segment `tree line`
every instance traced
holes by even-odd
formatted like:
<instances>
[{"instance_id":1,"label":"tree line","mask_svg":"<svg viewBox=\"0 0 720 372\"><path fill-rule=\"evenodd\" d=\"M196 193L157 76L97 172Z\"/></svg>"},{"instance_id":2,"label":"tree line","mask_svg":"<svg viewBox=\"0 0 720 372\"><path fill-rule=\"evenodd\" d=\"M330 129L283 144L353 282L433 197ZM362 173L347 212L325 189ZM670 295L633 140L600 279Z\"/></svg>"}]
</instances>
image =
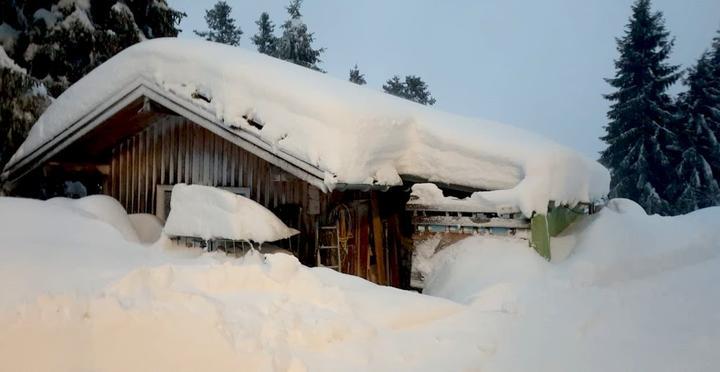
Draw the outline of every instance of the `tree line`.
<instances>
[{"instance_id":1,"label":"tree line","mask_svg":"<svg viewBox=\"0 0 720 372\"><path fill-rule=\"evenodd\" d=\"M320 55L325 52L325 48L313 48L314 38L314 33L308 31L308 27L303 21L301 12L302 0L292 0L286 8L289 17L281 26L281 36L275 36L275 24L271 21L268 12L263 12L255 23L258 28L257 32L251 39L258 52L265 54L309 68L319 71L324 72L319 66L321 62ZM235 46L239 45L243 32L231 15L232 7L224 1L219 1L210 9L206 10L205 19L208 29L204 31L193 30L195 34L208 40ZM436 101L431 94L428 85L417 75L408 75L403 79L396 75L389 79L382 87L384 92L425 105L433 105ZM355 64L349 71L349 81L363 86L367 83L364 76Z\"/></svg>"},{"instance_id":2,"label":"tree line","mask_svg":"<svg viewBox=\"0 0 720 372\"><path fill-rule=\"evenodd\" d=\"M695 65L683 71L680 66L669 63L674 41L665 27L662 12L652 10L650 0L636 0L632 7L632 14L622 37L617 39L618 57L615 62L615 76L606 80L615 90L604 97L611 102L605 134L601 139L608 145L599 159L611 172L610 197L620 197L632 199L644 207L647 212L668 215L682 214L701 208L720 205L720 91L720 33L714 38L711 46L700 56ZM679 80L683 83L685 90L676 97L671 97L667 90Z\"/></svg>"}]
</instances>

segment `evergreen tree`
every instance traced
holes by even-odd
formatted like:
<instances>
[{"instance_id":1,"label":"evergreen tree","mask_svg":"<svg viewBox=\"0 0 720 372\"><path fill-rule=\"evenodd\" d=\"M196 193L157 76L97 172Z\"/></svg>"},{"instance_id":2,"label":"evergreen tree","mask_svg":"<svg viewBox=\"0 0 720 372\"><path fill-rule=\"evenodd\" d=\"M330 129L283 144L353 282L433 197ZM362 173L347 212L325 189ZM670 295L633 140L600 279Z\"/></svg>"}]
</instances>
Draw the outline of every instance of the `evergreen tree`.
<instances>
[{"instance_id":1,"label":"evergreen tree","mask_svg":"<svg viewBox=\"0 0 720 372\"><path fill-rule=\"evenodd\" d=\"M364 77L364 74L360 73L357 64L350 70L349 77L349 81L359 85L365 85L366 81Z\"/></svg>"},{"instance_id":2,"label":"evergreen tree","mask_svg":"<svg viewBox=\"0 0 720 372\"><path fill-rule=\"evenodd\" d=\"M712 95L716 98L720 89L720 30L718 30L717 35L713 40L712 46L709 52L708 61L710 65L709 90L712 90ZM716 139L720 140L720 120L718 120L718 110L720 110L720 100L713 98L714 105L709 102L703 107L711 107L710 111L704 114L705 117L712 117L710 126L714 133ZM716 179L720 185L720 165L713 165L713 168Z\"/></svg>"},{"instance_id":3,"label":"evergreen tree","mask_svg":"<svg viewBox=\"0 0 720 372\"><path fill-rule=\"evenodd\" d=\"M395 75L390 79L383 85L383 89L386 93L394 95L399 97L408 99L409 98L406 94L406 91L404 82L400 80L399 76Z\"/></svg>"},{"instance_id":4,"label":"evergreen tree","mask_svg":"<svg viewBox=\"0 0 720 372\"><path fill-rule=\"evenodd\" d=\"M405 82L406 90L410 98L409 99L424 105L434 105L436 102L435 98L432 97L427 85L419 76L410 75L405 77Z\"/></svg>"},{"instance_id":5,"label":"evergreen tree","mask_svg":"<svg viewBox=\"0 0 720 372\"><path fill-rule=\"evenodd\" d=\"M649 213L667 214L672 213L668 188L674 180L674 158L679 155L678 141L671 124L674 118L674 103L665 91L680 78L679 67L667 63L673 44L665 28L662 13L651 11L649 0L637 0L632 7L632 15L623 37L617 40L620 57L615 61L616 77L606 80L616 91L604 97L612 102L608 117L610 121L606 127L606 135L602 138L609 146L601 153L601 161L610 171L612 177L610 196L628 198L637 201Z\"/></svg>"},{"instance_id":6,"label":"evergreen tree","mask_svg":"<svg viewBox=\"0 0 720 372\"><path fill-rule=\"evenodd\" d=\"M177 27L184 14L169 8L165 0L122 0L114 2L89 1L48 0L41 2L25 2L13 1L2 4L6 9L0 15L0 21L12 27L17 34L12 47L5 47L8 56L33 77L42 80L51 95L56 96L91 70L126 47L149 38L157 37L176 36L179 31Z\"/></svg>"},{"instance_id":7,"label":"evergreen tree","mask_svg":"<svg viewBox=\"0 0 720 372\"><path fill-rule=\"evenodd\" d=\"M0 170L2 168L23 141L32 125L49 104L50 100L44 87L39 81L27 75L25 70L16 65L5 53L4 49L0 47L0 86L3 86L0 90Z\"/></svg>"},{"instance_id":8,"label":"evergreen tree","mask_svg":"<svg viewBox=\"0 0 720 372\"><path fill-rule=\"evenodd\" d=\"M231 12L232 8L224 1L218 1L212 9L206 10L205 20L210 31L200 31L194 30L195 34L206 39L206 40L235 46L239 45L241 36L243 33L241 29L235 25L235 21L231 16Z\"/></svg>"},{"instance_id":9,"label":"evergreen tree","mask_svg":"<svg viewBox=\"0 0 720 372\"><path fill-rule=\"evenodd\" d=\"M403 82L396 74L383 85L383 90L387 93L403 98L425 105L432 105L436 103L436 99L432 97L428 86L420 77L413 75L406 76Z\"/></svg>"},{"instance_id":10,"label":"evergreen tree","mask_svg":"<svg viewBox=\"0 0 720 372\"><path fill-rule=\"evenodd\" d=\"M7 157L23 140L28 128L44 110L51 96L58 96L69 86L98 65L132 44L154 37L177 36L179 30L177 26L184 14L169 7L165 0L72 1L64 0L46 0L42 1L0 1L0 30L6 37L2 38L2 58L0 82L0 162L7 162Z\"/></svg>"},{"instance_id":11,"label":"evergreen tree","mask_svg":"<svg viewBox=\"0 0 720 372\"><path fill-rule=\"evenodd\" d=\"M258 21L255 22L258 27L258 33L253 36L252 41L256 45L258 52L269 55L276 55L276 48L277 38L274 34L275 26L269 18L269 14L263 11Z\"/></svg>"},{"instance_id":12,"label":"evergreen tree","mask_svg":"<svg viewBox=\"0 0 720 372\"><path fill-rule=\"evenodd\" d=\"M693 68L689 69L689 75L685 82L689 89L679 97L678 135L683 152L677 168L678 178L671 187L672 193L676 198L675 213L686 213L694 210L711 206L720 205L720 188L717 177L720 173L720 145L716 134L720 125L720 86L713 76L714 70L709 53L705 53Z\"/></svg>"},{"instance_id":13,"label":"evergreen tree","mask_svg":"<svg viewBox=\"0 0 720 372\"><path fill-rule=\"evenodd\" d=\"M324 48L315 49L311 46L314 41L314 33L308 32L307 25L303 22L300 10L302 0L292 0L287 9L290 18L281 26L283 33L277 42L275 57L306 67L319 71L323 71L317 66L321 61L319 57L324 52Z\"/></svg>"}]
</instances>

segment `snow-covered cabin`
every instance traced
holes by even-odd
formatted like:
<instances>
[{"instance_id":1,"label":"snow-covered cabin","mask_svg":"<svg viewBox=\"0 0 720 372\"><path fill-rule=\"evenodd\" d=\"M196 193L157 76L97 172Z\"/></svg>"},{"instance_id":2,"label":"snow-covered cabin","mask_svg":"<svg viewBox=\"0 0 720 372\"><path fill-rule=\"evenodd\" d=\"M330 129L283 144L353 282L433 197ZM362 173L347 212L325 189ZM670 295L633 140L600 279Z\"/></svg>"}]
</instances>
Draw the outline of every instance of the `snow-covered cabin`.
<instances>
[{"instance_id":1,"label":"snow-covered cabin","mask_svg":"<svg viewBox=\"0 0 720 372\"><path fill-rule=\"evenodd\" d=\"M317 258L316 247L321 246L323 227L344 225L340 243L352 246L353 273L368 277L371 261L378 265L377 281L398 285L401 279L387 267L400 265L403 237L411 232L405 208L412 184L432 182L449 194L470 196L483 204L517 211L528 218L547 213L549 205L572 205L596 201L606 194L610 177L604 167L567 148L526 131L503 124L448 114L244 49L196 40L157 39L136 44L104 63L68 89L45 112L2 172L3 193L44 198L63 194L68 186L91 194L106 193L118 199L130 213L153 213L163 218L167 215L171 186L178 183L200 184L221 187L247 196L274 211L286 224L302 232L293 250L308 264Z\"/></svg>"}]
</instances>

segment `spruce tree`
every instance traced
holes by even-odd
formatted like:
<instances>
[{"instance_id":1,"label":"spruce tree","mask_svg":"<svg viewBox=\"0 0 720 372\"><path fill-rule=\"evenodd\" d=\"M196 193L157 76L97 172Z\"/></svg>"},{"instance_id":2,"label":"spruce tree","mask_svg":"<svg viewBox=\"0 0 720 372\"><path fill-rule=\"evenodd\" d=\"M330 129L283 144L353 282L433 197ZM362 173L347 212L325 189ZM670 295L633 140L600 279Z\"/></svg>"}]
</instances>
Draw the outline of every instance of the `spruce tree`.
<instances>
[{"instance_id":1,"label":"spruce tree","mask_svg":"<svg viewBox=\"0 0 720 372\"><path fill-rule=\"evenodd\" d=\"M674 105L666 90L680 78L679 66L670 65L667 61L674 43L665 29L662 12L651 12L650 0L637 0L632 7L632 15L622 38L616 39L620 56L615 62L616 71L615 78L605 79L616 91L604 97L612 102L608 115L609 123L605 126L606 134L602 139L609 145L601 154L601 161L610 171L612 177L610 196L628 198L636 201L649 213L670 214L672 211L668 187L675 180L674 159L679 155L678 140L671 125L674 118Z\"/></svg>"},{"instance_id":2,"label":"spruce tree","mask_svg":"<svg viewBox=\"0 0 720 372\"><path fill-rule=\"evenodd\" d=\"M720 30L718 30L716 36L713 40L712 46L708 56L708 62L710 65L709 90L712 90L712 95L716 97L720 91ZM705 113L706 118L711 117L709 125L713 131L716 139L720 140L720 120L718 119L720 108L720 101L716 98L712 100L716 104L709 103L704 107L710 107L709 112ZM720 185L720 165L713 165L713 169L715 173L716 179Z\"/></svg>"},{"instance_id":3,"label":"spruce tree","mask_svg":"<svg viewBox=\"0 0 720 372\"><path fill-rule=\"evenodd\" d=\"M258 27L258 33L253 36L252 41L256 45L258 52L269 55L276 55L276 48L277 38L274 34L275 26L269 18L269 13L263 12L258 20L255 22Z\"/></svg>"},{"instance_id":4,"label":"spruce tree","mask_svg":"<svg viewBox=\"0 0 720 372\"><path fill-rule=\"evenodd\" d=\"M395 75L384 84L382 88L386 93L400 97L408 99L406 92L405 86L404 82L400 80L399 76Z\"/></svg>"},{"instance_id":5,"label":"spruce tree","mask_svg":"<svg viewBox=\"0 0 720 372\"><path fill-rule=\"evenodd\" d=\"M35 79L27 75L26 71L15 64L5 53L4 49L0 46L0 97L0 168L1 170L25 138L31 126L50 103L50 99L43 85Z\"/></svg>"},{"instance_id":6,"label":"spruce tree","mask_svg":"<svg viewBox=\"0 0 720 372\"><path fill-rule=\"evenodd\" d=\"M42 81L52 96L57 96L73 83L97 66L130 45L151 38L158 37L177 36L180 31L177 27L184 14L170 8L164 0L122 0L113 2L95 1L78 1L48 0L41 2L25 2L13 1L3 4L3 11L0 15L0 21L12 26L18 34L11 48L5 48L8 55L31 76Z\"/></svg>"},{"instance_id":7,"label":"spruce tree","mask_svg":"<svg viewBox=\"0 0 720 372\"><path fill-rule=\"evenodd\" d=\"M4 36L1 50L4 61L0 79L0 163L7 161L7 157L21 144L28 129L44 110L52 96L57 97L69 86L100 64L130 45L154 37L176 36L181 31L177 27L184 14L169 7L165 0L72 1L62 0L46 0L42 1L0 1L0 27Z\"/></svg>"},{"instance_id":8,"label":"spruce tree","mask_svg":"<svg viewBox=\"0 0 720 372\"><path fill-rule=\"evenodd\" d=\"M239 45L241 36L243 33L239 26L235 26L235 21L231 16L232 8L224 1L218 1L212 9L206 10L205 20L209 29L208 31L200 31L194 30L195 34L206 39L206 40L235 46Z\"/></svg>"},{"instance_id":9,"label":"spruce tree","mask_svg":"<svg viewBox=\"0 0 720 372\"><path fill-rule=\"evenodd\" d=\"M425 105L432 105L436 103L436 99L432 97L432 96L427 85L420 77L413 75L406 76L404 81L399 78L396 74L383 85L383 90L387 93Z\"/></svg>"},{"instance_id":10,"label":"spruce tree","mask_svg":"<svg viewBox=\"0 0 720 372\"><path fill-rule=\"evenodd\" d=\"M365 85L366 81L363 74L359 71L357 64L350 70L349 75L349 81L359 85Z\"/></svg>"},{"instance_id":11,"label":"spruce tree","mask_svg":"<svg viewBox=\"0 0 720 372\"><path fill-rule=\"evenodd\" d=\"M309 68L319 71L323 71L317 66L321 61L319 57L324 52L324 48L314 49L312 45L314 41L314 34L308 31L307 26L303 21L300 11L302 0L292 0L287 9L290 18L280 27L284 30L282 36L278 39L275 56L281 59Z\"/></svg>"},{"instance_id":12,"label":"spruce tree","mask_svg":"<svg viewBox=\"0 0 720 372\"><path fill-rule=\"evenodd\" d=\"M720 122L720 85L713 79L714 67L709 53L704 53L694 67L690 68L688 77L685 82L689 89L679 97L678 104L679 108L678 121L678 137L683 151L682 156L677 167L678 177L671 188L676 199L675 212L680 213L686 213L694 210L711 206L720 205L720 188L717 177L720 172L720 144L716 135Z\"/></svg>"},{"instance_id":13,"label":"spruce tree","mask_svg":"<svg viewBox=\"0 0 720 372\"><path fill-rule=\"evenodd\" d=\"M405 88L409 97L409 99L418 103L425 105L433 105L436 103L436 99L432 97L429 88L425 82L419 77L414 75L410 75L405 77Z\"/></svg>"}]
</instances>

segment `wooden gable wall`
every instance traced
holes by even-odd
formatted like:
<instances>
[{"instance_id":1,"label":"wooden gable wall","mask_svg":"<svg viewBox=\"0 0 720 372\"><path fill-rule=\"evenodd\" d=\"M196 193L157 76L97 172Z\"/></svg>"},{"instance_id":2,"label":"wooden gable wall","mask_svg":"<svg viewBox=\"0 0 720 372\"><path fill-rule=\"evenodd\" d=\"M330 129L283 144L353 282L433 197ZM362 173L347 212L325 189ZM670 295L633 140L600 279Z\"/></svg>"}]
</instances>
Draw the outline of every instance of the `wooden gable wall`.
<instances>
[{"instance_id":1,"label":"wooden gable wall","mask_svg":"<svg viewBox=\"0 0 720 372\"><path fill-rule=\"evenodd\" d=\"M246 187L250 189L250 198L276 212L284 205L293 205L301 209L295 221L285 221L288 225L301 231L305 237L303 245L305 250L313 248L310 240L314 235L315 222L326 210L329 196L313 186L248 152L181 116L169 115L158 115L151 124L141 131L123 140L112 148L110 172L106 193L119 200L129 213L155 213L157 185L171 185L179 183L198 184L220 187Z\"/></svg>"}]
</instances>

